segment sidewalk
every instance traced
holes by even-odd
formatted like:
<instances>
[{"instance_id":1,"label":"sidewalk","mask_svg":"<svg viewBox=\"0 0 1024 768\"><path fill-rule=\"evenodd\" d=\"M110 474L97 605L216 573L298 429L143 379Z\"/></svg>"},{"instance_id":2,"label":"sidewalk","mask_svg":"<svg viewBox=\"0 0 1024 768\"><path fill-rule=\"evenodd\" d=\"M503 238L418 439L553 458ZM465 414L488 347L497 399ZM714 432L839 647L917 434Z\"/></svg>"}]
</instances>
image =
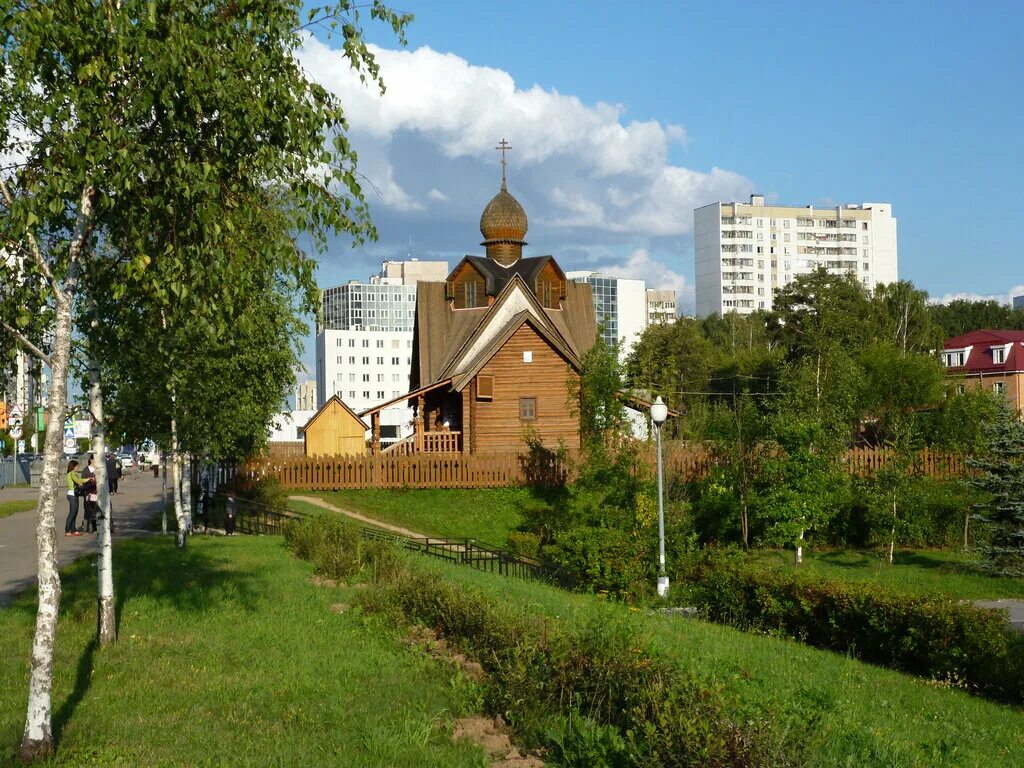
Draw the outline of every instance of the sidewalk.
<instances>
[{"instance_id":1,"label":"sidewalk","mask_svg":"<svg viewBox=\"0 0 1024 768\"><path fill-rule=\"evenodd\" d=\"M8 605L17 594L35 583L37 567L36 530L36 512L29 511L0 518L0 607ZM160 512L162 481L148 473L121 480L118 494L111 496L112 515L114 526L113 541L153 534L146 529L148 521ZM59 560L61 566L81 557L97 552L96 536L64 537L63 532L67 509L66 497L60 493L55 512ZM0 501L37 497L38 489L17 488L0 491ZM84 524L80 509L78 520L79 528Z\"/></svg>"}]
</instances>

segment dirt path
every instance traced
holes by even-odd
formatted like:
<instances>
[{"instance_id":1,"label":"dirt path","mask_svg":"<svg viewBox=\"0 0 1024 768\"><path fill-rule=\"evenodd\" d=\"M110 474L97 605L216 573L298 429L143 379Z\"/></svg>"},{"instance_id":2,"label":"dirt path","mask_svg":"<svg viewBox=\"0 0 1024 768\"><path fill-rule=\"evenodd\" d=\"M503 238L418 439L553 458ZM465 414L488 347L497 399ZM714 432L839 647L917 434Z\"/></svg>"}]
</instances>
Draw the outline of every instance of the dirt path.
<instances>
[{"instance_id":1,"label":"dirt path","mask_svg":"<svg viewBox=\"0 0 1024 768\"><path fill-rule=\"evenodd\" d=\"M407 537L424 539L428 538L425 534L379 521L373 518L331 504L318 497L300 496L288 496L289 500L298 501L314 505L333 512L339 513L361 522L393 532Z\"/></svg>"}]
</instances>

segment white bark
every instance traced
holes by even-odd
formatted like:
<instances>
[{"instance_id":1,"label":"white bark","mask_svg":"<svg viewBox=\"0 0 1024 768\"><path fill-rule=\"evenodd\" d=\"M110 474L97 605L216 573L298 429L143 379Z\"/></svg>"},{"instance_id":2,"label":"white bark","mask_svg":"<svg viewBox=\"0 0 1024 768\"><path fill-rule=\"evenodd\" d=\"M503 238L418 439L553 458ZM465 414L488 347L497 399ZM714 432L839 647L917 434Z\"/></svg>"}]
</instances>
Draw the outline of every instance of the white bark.
<instances>
[{"instance_id":1,"label":"white bark","mask_svg":"<svg viewBox=\"0 0 1024 768\"><path fill-rule=\"evenodd\" d=\"M51 378L48 409L49 421L45 432L44 457L37 514L38 602L35 633L32 646L26 720L19 754L23 760L30 761L51 754L53 750L52 721L52 692L54 653L61 589L54 515L63 458L62 444L63 425L67 408L67 378L71 348L72 316L80 257L92 219L94 189L87 187L82 193L74 232L70 243L68 272L62 287L53 284L55 308L54 340L50 358Z\"/></svg>"},{"instance_id":2,"label":"white bark","mask_svg":"<svg viewBox=\"0 0 1024 768\"><path fill-rule=\"evenodd\" d=\"M897 517L897 502L894 497L892 505L893 513L893 523L891 531L891 537L888 558L889 565L892 565L894 561L894 548Z\"/></svg>"},{"instance_id":3,"label":"white bark","mask_svg":"<svg viewBox=\"0 0 1024 768\"><path fill-rule=\"evenodd\" d=\"M169 454L172 471L172 484L174 504L174 510L177 523L177 543L179 548L184 547L186 542L186 535L188 530L186 518L183 510L181 481L182 475L181 456L177 449L177 428L176 421L172 416L171 423L171 448Z\"/></svg>"},{"instance_id":4,"label":"white bark","mask_svg":"<svg viewBox=\"0 0 1024 768\"><path fill-rule=\"evenodd\" d=\"M162 490L161 523L162 534L165 536L168 532L167 507L168 499L167 487L168 489L167 476L168 471L167 452L162 450L160 459L161 465Z\"/></svg>"},{"instance_id":5,"label":"white bark","mask_svg":"<svg viewBox=\"0 0 1024 768\"><path fill-rule=\"evenodd\" d=\"M803 544L805 531L801 530L795 552L795 565L800 566L803 561Z\"/></svg>"},{"instance_id":6,"label":"white bark","mask_svg":"<svg viewBox=\"0 0 1024 768\"><path fill-rule=\"evenodd\" d=\"M192 471L193 455L190 453L185 453L182 458L183 464L182 482L183 500L182 505L186 523L186 530L191 532L193 524L192 481Z\"/></svg>"},{"instance_id":7,"label":"white bark","mask_svg":"<svg viewBox=\"0 0 1024 768\"><path fill-rule=\"evenodd\" d=\"M112 562L112 518L106 457L106 440L102 388L98 362L94 354L90 354L90 410L93 421L92 452L96 458L96 478L99 512L97 523L98 559L98 589L97 622L98 639L100 646L110 645L116 640L116 630Z\"/></svg>"}]
</instances>

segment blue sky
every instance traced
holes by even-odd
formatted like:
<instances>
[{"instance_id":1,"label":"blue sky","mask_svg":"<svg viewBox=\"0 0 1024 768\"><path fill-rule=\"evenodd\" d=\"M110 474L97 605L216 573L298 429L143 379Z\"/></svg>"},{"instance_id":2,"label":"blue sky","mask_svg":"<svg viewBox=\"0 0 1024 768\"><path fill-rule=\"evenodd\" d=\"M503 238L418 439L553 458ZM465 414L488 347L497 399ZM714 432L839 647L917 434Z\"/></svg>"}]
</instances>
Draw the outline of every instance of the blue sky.
<instances>
[{"instance_id":1,"label":"blue sky","mask_svg":"<svg viewBox=\"0 0 1024 768\"><path fill-rule=\"evenodd\" d=\"M389 90L383 102L351 83L337 54L313 40L304 57L309 73L337 91L348 108L381 241L355 250L338 241L322 259L321 285L368 276L382 257L404 255L410 236L419 258L455 258L479 250L478 215L500 181L494 143L504 135L511 141L510 188L528 210L532 253L553 253L569 268L599 268L678 288L692 309L692 207L719 199L743 199L753 190L785 204L889 201L899 222L900 275L937 296L960 292L1002 296L1024 282L1024 253L1016 233L1024 224L1018 203L1024 162L1020 139L1024 113L1024 4L951 2L769 3L547 3L407 2L395 6L415 14L405 53L381 30L370 30Z\"/></svg>"}]
</instances>

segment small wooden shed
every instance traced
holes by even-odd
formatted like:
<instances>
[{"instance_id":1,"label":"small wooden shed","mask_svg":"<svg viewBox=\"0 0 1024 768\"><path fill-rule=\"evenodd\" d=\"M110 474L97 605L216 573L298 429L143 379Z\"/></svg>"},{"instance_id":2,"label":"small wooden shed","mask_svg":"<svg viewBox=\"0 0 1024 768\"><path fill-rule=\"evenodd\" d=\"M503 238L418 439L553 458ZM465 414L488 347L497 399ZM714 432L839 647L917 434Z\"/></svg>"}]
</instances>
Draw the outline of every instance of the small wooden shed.
<instances>
[{"instance_id":1,"label":"small wooden shed","mask_svg":"<svg viewBox=\"0 0 1024 768\"><path fill-rule=\"evenodd\" d=\"M368 452L365 434L370 427L335 394L307 422L304 429L305 454L307 457L344 455L364 455Z\"/></svg>"}]
</instances>

